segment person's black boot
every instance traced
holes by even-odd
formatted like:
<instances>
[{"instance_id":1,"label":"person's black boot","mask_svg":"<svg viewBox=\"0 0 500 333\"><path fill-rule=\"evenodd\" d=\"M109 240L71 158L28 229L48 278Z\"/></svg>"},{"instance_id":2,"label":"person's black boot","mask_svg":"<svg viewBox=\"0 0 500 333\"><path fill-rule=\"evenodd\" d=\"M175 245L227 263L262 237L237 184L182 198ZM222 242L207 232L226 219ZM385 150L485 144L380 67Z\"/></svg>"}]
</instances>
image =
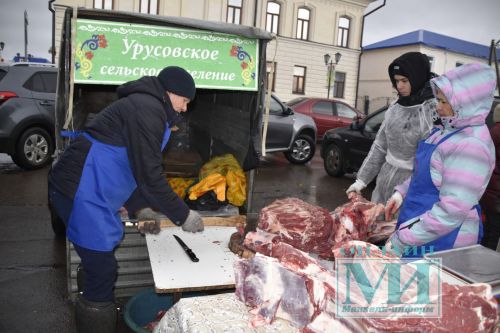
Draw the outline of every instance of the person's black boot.
<instances>
[{"instance_id":1,"label":"person's black boot","mask_svg":"<svg viewBox=\"0 0 500 333\"><path fill-rule=\"evenodd\" d=\"M86 300L83 296L78 295L75 305L75 312L76 328L78 333L114 333L116 329L117 319L117 312L116 305L112 302L94 302Z\"/></svg>"}]
</instances>

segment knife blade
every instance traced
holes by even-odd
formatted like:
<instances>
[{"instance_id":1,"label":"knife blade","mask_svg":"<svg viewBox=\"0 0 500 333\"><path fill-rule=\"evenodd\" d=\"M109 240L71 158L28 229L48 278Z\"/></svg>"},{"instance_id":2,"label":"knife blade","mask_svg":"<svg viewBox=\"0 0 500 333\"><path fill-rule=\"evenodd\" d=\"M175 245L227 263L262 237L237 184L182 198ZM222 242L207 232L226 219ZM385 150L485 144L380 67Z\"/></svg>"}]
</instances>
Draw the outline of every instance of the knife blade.
<instances>
[{"instance_id":1,"label":"knife blade","mask_svg":"<svg viewBox=\"0 0 500 333\"><path fill-rule=\"evenodd\" d=\"M181 238L176 235L173 235L173 236L180 245L185 252L193 262L198 262L199 260L195 254L184 242Z\"/></svg>"}]
</instances>

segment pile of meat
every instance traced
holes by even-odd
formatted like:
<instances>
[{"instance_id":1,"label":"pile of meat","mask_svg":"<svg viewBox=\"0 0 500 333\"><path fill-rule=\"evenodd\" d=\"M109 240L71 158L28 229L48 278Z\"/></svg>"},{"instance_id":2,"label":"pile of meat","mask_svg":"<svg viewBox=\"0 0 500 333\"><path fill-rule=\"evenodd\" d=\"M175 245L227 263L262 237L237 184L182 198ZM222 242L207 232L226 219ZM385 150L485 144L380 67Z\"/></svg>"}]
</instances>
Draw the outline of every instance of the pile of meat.
<instances>
[{"instance_id":1,"label":"pile of meat","mask_svg":"<svg viewBox=\"0 0 500 333\"><path fill-rule=\"evenodd\" d=\"M311 255L315 254L320 258L332 259L369 254L370 258L389 258L377 246L355 239L367 239L376 219L383 211L383 206L370 203L360 197L356 197L349 203L336 209L331 215L324 209L293 198L276 201L262 210L257 231L247 234L244 240L244 248L249 248L257 253L253 257L235 262L236 296L253 309L251 325L255 327L270 323L276 318L281 318L289 321L303 333L322 332L440 332L464 331L473 332L492 332L498 317L496 303L491 295L491 288L487 285L455 286L444 283L441 291L442 297L442 318L408 318L404 313L386 318L350 318L336 316L337 307L336 298L346 288L336 279L336 272ZM369 277L371 267L363 267Z\"/></svg>"},{"instance_id":2,"label":"pile of meat","mask_svg":"<svg viewBox=\"0 0 500 333\"><path fill-rule=\"evenodd\" d=\"M333 259L333 249L350 240L367 240L376 235L380 238L387 238L394 231L395 221L380 223L375 219L384 212L384 205L371 203L359 195L355 195L349 202L339 207L330 214L326 209L309 204L299 199L289 198L275 201L261 211L257 230L246 235L243 245L248 249L268 255L272 244L283 242L305 252L315 254L324 259ZM373 228L381 224L385 225L392 224L392 229L387 229L381 234L380 227Z\"/></svg>"}]
</instances>

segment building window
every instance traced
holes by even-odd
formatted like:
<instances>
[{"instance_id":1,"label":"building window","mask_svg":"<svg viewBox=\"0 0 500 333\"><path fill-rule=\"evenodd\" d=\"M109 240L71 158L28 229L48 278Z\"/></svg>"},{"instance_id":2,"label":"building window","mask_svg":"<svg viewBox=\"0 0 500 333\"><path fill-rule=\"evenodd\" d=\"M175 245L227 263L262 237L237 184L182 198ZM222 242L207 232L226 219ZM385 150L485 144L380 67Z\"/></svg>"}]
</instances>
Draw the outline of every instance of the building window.
<instances>
[{"instance_id":1,"label":"building window","mask_svg":"<svg viewBox=\"0 0 500 333\"><path fill-rule=\"evenodd\" d=\"M308 40L308 35L310 19L310 10L309 10L305 8L299 8L298 10L297 27L296 39Z\"/></svg>"},{"instance_id":2,"label":"building window","mask_svg":"<svg viewBox=\"0 0 500 333\"><path fill-rule=\"evenodd\" d=\"M463 63L461 62L456 62L456 65L454 66L459 67L463 65Z\"/></svg>"},{"instance_id":3,"label":"building window","mask_svg":"<svg viewBox=\"0 0 500 333\"><path fill-rule=\"evenodd\" d=\"M293 75L293 86L292 93L297 94L304 94L305 92L305 85L306 67L300 66L294 66Z\"/></svg>"},{"instance_id":4,"label":"building window","mask_svg":"<svg viewBox=\"0 0 500 333\"><path fill-rule=\"evenodd\" d=\"M335 72L335 78L333 90L333 96L339 98L344 98L345 82L345 80L346 74L342 72Z\"/></svg>"},{"instance_id":5,"label":"building window","mask_svg":"<svg viewBox=\"0 0 500 333\"><path fill-rule=\"evenodd\" d=\"M433 69L433 67L434 57L430 56L427 55L430 67L431 72Z\"/></svg>"},{"instance_id":6,"label":"building window","mask_svg":"<svg viewBox=\"0 0 500 333\"><path fill-rule=\"evenodd\" d=\"M94 0L94 8L99 9L109 9L109 10L113 9L113 0Z\"/></svg>"},{"instance_id":7,"label":"building window","mask_svg":"<svg viewBox=\"0 0 500 333\"><path fill-rule=\"evenodd\" d=\"M242 1L244 0L228 0L227 13L227 17L226 22L235 24L239 24L241 23L241 19Z\"/></svg>"},{"instance_id":8,"label":"building window","mask_svg":"<svg viewBox=\"0 0 500 333\"><path fill-rule=\"evenodd\" d=\"M338 40L337 45L343 47L347 48L348 47L349 35L350 24L350 20L347 16L343 16L339 18L338 35Z\"/></svg>"},{"instance_id":9,"label":"building window","mask_svg":"<svg viewBox=\"0 0 500 333\"><path fill-rule=\"evenodd\" d=\"M156 0L140 0L140 6L139 11L140 13L151 14L156 14L156 16L159 12L158 3L160 1Z\"/></svg>"},{"instance_id":10,"label":"building window","mask_svg":"<svg viewBox=\"0 0 500 333\"><path fill-rule=\"evenodd\" d=\"M280 15L280 10L281 6L278 3L274 2L268 2L267 5L266 27L266 30L272 33L278 34L279 21Z\"/></svg>"},{"instance_id":11,"label":"building window","mask_svg":"<svg viewBox=\"0 0 500 333\"><path fill-rule=\"evenodd\" d=\"M274 69L272 78L272 82L271 79L271 71L273 68L273 62L267 62L266 64L266 68L267 78L266 76L267 81L266 82L268 88L270 83L271 84L271 88L274 93L275 90L276 73L276 69L277 65L275 61L274 64Z\"/></svg>"}]
</instances>

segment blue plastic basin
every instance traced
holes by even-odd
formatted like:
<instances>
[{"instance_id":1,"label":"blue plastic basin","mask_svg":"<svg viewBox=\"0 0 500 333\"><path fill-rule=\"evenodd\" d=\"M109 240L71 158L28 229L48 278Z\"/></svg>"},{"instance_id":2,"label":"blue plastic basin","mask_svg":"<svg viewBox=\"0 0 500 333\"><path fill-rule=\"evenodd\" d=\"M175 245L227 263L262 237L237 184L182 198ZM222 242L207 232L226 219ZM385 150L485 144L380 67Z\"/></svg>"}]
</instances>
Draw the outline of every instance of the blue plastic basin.
<instances>
[{"instance_id":1,"label":"blue plastic basin","mask_svg":"<svg viewBox=\"0 0 500 333\"><path fill-rule=\"evenodd\" d=\"M124 311L124 319L129 328L138 333L151 333L142 327L155 320L157 313L161 310L168 310L173 304L173 294L157 294L152 287L140 292L134 296L126 303Z\"/></svg>"}]
</instances>

